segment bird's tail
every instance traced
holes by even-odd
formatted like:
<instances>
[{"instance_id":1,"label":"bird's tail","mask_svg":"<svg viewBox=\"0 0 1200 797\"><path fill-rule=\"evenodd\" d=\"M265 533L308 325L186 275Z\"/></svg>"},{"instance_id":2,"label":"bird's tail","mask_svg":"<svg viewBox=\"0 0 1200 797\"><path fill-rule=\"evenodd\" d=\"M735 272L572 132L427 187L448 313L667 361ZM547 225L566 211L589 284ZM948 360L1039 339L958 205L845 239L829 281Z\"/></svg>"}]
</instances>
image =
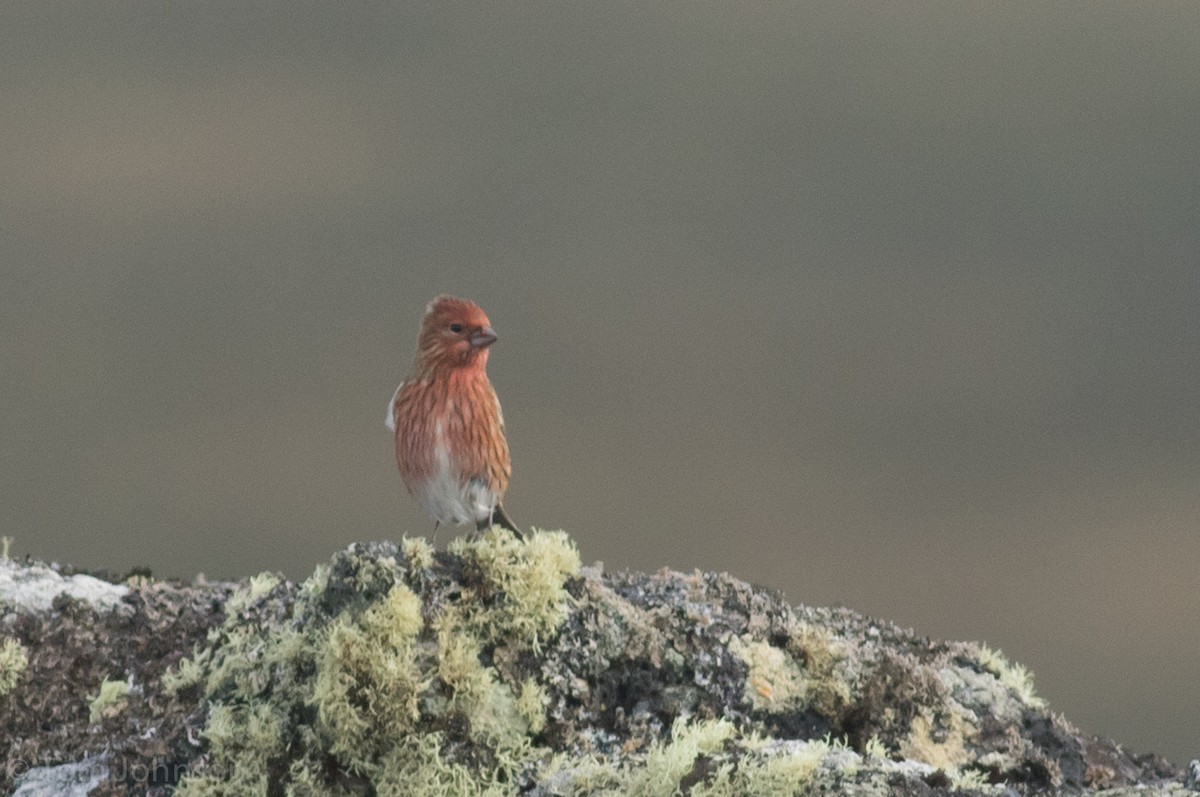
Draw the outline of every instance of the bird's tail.
<instances>
[{"instance_id":1,"label":"bird's tail","mask_svg":"<svg viewBox=\"0 0 1200 797\"><path fill-rule=\"evenodd\" d=\"M486 518L477 522L477 532L481 532L493 526L499 526L509 530L519 539L524 540L524 537L516 525L507 514L501 504L497 503L491 515L490 519Z\"/></svg>"}]
</instances>

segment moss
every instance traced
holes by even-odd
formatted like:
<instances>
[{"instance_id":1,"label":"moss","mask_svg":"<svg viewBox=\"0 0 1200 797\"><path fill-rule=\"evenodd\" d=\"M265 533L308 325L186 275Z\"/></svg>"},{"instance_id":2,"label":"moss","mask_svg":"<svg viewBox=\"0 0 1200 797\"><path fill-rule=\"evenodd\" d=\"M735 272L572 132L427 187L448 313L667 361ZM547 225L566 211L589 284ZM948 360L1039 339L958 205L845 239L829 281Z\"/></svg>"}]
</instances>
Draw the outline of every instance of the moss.
<instances>
[{"instance_id":1,"label":"moss","mask_svg":"<svg viewBox=\"0 0 1200 797\"><path fill-rule=\"evenodd\" d=\"M6 694L15 688L28 664L28 656L23 646L15 639L8 638L0 642L0 697Z\"/></svg>"},{"instance_id":2,"label":"moss","mask_svg":"<svg viewBox=\"0 0 1200 797\"><path fill-rule=\"evenodd\" d=\"M127 698L131 690L131 685L123 680L110 680L106 679L100 684L98 693L91 700L89 707L89 719L90 723L96 723L107 717L114 716L126 708L127 704Z\"/></svg>"},{"instance_id":3,"label":"moss","mask_svg":"<svg viewBox=\"0 0 1200 797\"><path fill-rule=\"evenodd\" d=\"M455 612L449 612L438 628L438 648L437 675L450 692L448 710L464 717L470 724L473 732L498 750L511 753L523 747L529 730L529 724L518 710L517 697L509 687L497 681L495 670L480 663L481 647L479 640L462 626Z\"/></svg>"}]
</instances>

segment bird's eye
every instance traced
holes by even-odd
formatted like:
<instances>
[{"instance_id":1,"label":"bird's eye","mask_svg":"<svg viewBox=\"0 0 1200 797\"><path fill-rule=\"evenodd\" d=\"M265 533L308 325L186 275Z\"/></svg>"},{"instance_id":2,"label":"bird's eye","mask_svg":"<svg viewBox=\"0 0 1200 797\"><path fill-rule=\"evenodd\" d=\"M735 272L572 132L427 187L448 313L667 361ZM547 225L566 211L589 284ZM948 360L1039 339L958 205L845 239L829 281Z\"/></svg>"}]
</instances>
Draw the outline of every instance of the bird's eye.
<instances>
[{"instance_id":1,"label":"bird's eye","mask_svg":"<svg viewBox=\"0 0 1200 797\"><path fill-rule=\"evenodd\" d=\"M463 330L463 326L458 323L452 323L449 328L452 332L457 333L461 333Z\"/></svg>"}]
</instances>

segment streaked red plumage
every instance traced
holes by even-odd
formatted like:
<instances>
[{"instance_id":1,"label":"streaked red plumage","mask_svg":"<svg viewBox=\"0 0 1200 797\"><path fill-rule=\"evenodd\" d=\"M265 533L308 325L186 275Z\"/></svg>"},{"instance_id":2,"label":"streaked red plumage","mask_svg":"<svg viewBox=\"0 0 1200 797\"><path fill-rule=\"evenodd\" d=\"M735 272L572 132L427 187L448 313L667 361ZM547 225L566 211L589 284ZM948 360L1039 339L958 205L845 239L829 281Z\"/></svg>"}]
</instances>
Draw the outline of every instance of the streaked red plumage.
<instances>
[{"instance_id":1,"label":"streaked red plumage","mask_svg":"<svg viewBox=\"0 0 1200 797\"><path fill-rule=\"evenodd\" d=\"M499 504L509 484L511 464L499 402L486 373L489 347L497 338L484 311L472 301L441 295L428 304L421 326L416 354L410 372L395 393L388 411L388 425L394 429L397 463L406 488L438 522L473 523L480 529L496 523L517 531Z\"/></svg>"}]
</instances>

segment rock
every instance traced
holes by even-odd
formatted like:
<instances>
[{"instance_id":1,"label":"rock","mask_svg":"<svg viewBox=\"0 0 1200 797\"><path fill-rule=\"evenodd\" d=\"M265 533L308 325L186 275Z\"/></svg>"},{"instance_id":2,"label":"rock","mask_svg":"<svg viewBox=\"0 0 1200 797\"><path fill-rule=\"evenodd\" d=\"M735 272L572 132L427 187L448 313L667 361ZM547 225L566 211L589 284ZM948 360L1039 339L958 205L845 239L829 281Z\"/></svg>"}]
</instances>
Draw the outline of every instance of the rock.
<instances>
[{"instance_id":1,"label":"rock","mask_svg":"<svg viewBox=\"0 0 1200 797\"><path fill-rule=\"evenodd\" d=\"M128 588L122 585L114 584L86 574L64 576L48 566L32 563L20 565L11 560L0 559L0 593L9 607L19 611L44 612L49 610L55 598L61 595L84 602L101 611L106 611L123 608L123 598L128 594Z\"/></svg>"},{"instance_id":2,"label":"rock","mask_svg":"<svg viewBox=\"0 0 1200 797\"><path fill-rule=\"evenodd\" d=\"M74 762L103 761L108 773L84 791L92 795L469 795L788 795L813 792L862 794L1026 794L1042 792L1192 794L1198 777L1154 756L1133 756L1111 741L1085 735L1037 698L1029 672L979 643L933 641L848 610L789 606L779 595L717 573L608 574L581 566L574 544L561 532L536 532L523 542L497 529L436 554L423 539L352 545L299 585L268 573L234 584L187 585L138 577L108 587L118 604L62 596L37 604L8 598L8 586L46 578L42 564L5 565L11 577L0 583L0 633L20 644L26 663L0 701L0 738L12 739L0 794L25 785L11 776L30 766L50 773ZM100 699L101 683L129 685L120 700Z\"/></svg>"},{"instance_id":3,"label":"rock","mask_svg":"<svg viewBox=\"0 0 1200 797\"><path fill-rule=\"evenodd\" d=\"M86 797L103 782L109 778L109 771L102 756L87 757L79 762L47 767L34 768L17 777L13 797Z\"/></svg>"}]
</instances>

